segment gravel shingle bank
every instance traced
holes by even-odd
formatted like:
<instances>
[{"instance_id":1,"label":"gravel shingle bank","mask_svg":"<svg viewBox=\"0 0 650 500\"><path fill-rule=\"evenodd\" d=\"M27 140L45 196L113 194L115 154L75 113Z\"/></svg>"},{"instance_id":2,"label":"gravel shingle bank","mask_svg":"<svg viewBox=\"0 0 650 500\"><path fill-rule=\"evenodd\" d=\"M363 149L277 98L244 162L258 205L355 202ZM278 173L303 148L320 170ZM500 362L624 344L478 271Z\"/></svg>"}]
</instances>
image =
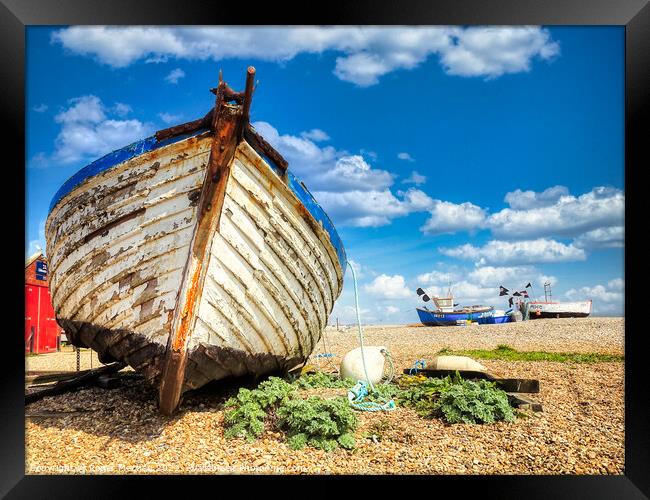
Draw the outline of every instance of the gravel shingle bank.
<instances>
[{"instance_id":1,"label":"gravel shingle bank","mask_svg":"<svg viewBox=\"0 0 650 500\"><path fill-rule=\"evenodd\" d=\"M492 372L509 377L539 378L544 411L510 423L487 425L445 425L441 421L420 419L412 410L400 408L390 413L360 413L361 427L356 431L358 446L353 452L341 450L329 453L309 448L299 451L290 450L279 435L268 433L253 444L223 438L223 413L220 406L226 396L213 390L188 396L178 415L170 419L157 414L155 392L138 381L129 381L124 387L110 391L94 388L41 400L26 407L28 413L51 411L82 411L74 416L26 419L26 473L388 473L515 474L622 474L624 470L624 428L623 363L578 364L543 362L512 362L481 360ZM456 328L366 327L366 343L389 346L399 369L412 365L413 359L432 357L440 348L491 348L504 342L520 350L623 353L623 319L596 318L579 320L542 320L519 324ZM328 351L340 356L358 344L353 332L327 331ZM372 424L386 420L386 429L377 443L362 436Z\"/></svg>"}]
</instances>

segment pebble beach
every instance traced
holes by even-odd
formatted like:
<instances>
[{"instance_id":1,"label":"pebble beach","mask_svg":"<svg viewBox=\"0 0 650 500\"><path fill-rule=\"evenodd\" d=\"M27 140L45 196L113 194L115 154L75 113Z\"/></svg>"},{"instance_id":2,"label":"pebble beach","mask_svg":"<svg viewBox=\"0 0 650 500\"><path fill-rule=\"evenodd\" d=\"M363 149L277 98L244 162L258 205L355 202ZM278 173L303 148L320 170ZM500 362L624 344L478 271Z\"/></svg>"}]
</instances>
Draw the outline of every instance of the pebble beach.
<instances>
[{"instance_id":1,"label":"pebble beach","mask_svg":"<svg viewBox=\"0 0 650 500\"><path fill-rule=\"evenodd\" d=\"M392 412L360 413L356 449L327 452L307 447L297 452L289 447L280 433L267 432L252 444L240 439L228 440L224 437L222 404L232 392L215 386L187 394L176 416L164 417L157 412L156 391L140 379L127 380L117 389L84 388L75 392L45 398L26 406L26 474L481 474L624 474L624 362L585 363L538 361L479 360L491 373L506 378L532 378L540 380L540 393L533 396L543 405L543 412L525 411L515 422L478 425L447 424L437 419L424 419L408 408L398 408ZM498 325L473 325L461 327L426 327L418 325L364 326L365 344L388 347L398 374L418 359L431 359L440 350L492 349L504 344L521 351L615 354L624 354L624 318L586 318L546 319ZM328 328L313 354L330 353L332 358L313 358L309 363L328 372L350 350L358 347L357 327ZM27 372L76 370L76 354L68 352L26 357ZM91 352L82 352L82 369L90 368ZM381 437L368 438L368 429L382 427ZM101 366L95 357L93 367Z\"/></svg>"}]
</instances>

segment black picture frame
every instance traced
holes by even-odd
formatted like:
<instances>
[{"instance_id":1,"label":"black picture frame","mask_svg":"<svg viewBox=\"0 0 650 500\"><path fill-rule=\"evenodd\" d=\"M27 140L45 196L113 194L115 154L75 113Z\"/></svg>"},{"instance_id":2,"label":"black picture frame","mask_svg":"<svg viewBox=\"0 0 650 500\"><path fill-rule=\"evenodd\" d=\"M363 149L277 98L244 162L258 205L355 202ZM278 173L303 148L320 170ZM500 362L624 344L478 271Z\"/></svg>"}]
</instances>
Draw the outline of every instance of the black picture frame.
<instances>
[{"instance_id":1,"label":"black picture frame","mask_svg":"<svg viewBox=\"0 0 650 500\"><path fill-rule=\"evenodd\" d=\"M648 150L648 97L650 89L650 7L647 0L454 0L392 2L373 0L300 4L245 4L229 2L146 0L135 2L124 0L0 0L0 70L3 84L0 104L5 130L3 134L5 165L4 226L14 230L6 235L11 283L6 285L5 335L0 405L2 440L0 456L0 496L8 498L115 498L143 486L146 492L142 498L157 496L156 490L171 492L169 477L79 476L25 476L24 420L24 346L19 334L23 301L20 244L10 245L21 235L25 242L24 224L14 215L25 202L24 177L6 173L25 164L25 27L30 25L109 24L241 24L337 24L500 25L513 24L566 25L625 25L626 54L625 115L625 181L627 226L625 244L626 302L625 369L625 474L621 476L459 476L410 477L416 481L428 481L399 494L434 495L443 482L464 494L473 489L476 496L502 498L650 498L650 392L646 377L645 333L640 318L642 312L639 271L644 265L632 255L643 250L643 225L633 219L644 220L643 168L650 164ZM223 476L177 477L186 495L199 494L198 482L215 496L225 493ZM288 483L284 494L305 494L311 490L299 487L292 493ZM247 489L251 478L229 478ZM376 477L371 481L381 488L387 477ZM274 478L280 481L294 478Z\"/></svg>"}]
</instances>

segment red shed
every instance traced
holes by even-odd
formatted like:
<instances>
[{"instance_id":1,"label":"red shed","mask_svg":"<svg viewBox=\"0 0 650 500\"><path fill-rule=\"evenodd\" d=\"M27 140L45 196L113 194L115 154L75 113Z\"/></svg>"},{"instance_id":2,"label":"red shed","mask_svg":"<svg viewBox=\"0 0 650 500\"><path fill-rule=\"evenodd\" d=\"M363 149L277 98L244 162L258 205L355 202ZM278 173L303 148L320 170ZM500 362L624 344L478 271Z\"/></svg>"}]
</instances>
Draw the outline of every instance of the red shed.
<instances>
[{"instance_id":1,"label":"red shed","mask_svg":"<svg viewBox=\"0 0 650 500\"><path fill-rule=\"evenodd\" d=\"M63 331L56 322L55 315L50 296L47 262L43 254L39 252L27 259L25 267L25 352L41 353L56 352L60 347L60 337Z\"/></svg>"}]
</instances>

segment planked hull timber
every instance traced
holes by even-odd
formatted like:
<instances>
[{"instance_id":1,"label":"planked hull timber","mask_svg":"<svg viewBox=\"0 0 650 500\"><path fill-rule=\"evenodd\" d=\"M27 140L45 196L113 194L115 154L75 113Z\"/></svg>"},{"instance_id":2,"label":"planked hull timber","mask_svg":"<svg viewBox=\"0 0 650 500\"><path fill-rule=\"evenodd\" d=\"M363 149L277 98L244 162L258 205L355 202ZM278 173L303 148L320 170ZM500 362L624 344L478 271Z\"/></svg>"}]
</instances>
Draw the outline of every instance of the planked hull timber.
<instances>
[{"instance_id":1,"label":"planked hull timber","mask_svg":"<svg viewBox=\"0 0 650 500\"><path fill-rule=\"evenodd\" d=\"M346 260L344 248L329 218L301 183L287 169L286 162L247 124L254 72L248 71L246 92L236 93L221 81L216 89L216 107L203 119L166 130L94 162L71 178L55 196L45 227L50 268L52 297L57 319L74 345L92 347L104 362L115 360L126 362L160 389L160 410L168 415L175 410L183 392L226 377L288 370L303 362L312 353L342 288Z\"/></svg>"}]
</instances>

